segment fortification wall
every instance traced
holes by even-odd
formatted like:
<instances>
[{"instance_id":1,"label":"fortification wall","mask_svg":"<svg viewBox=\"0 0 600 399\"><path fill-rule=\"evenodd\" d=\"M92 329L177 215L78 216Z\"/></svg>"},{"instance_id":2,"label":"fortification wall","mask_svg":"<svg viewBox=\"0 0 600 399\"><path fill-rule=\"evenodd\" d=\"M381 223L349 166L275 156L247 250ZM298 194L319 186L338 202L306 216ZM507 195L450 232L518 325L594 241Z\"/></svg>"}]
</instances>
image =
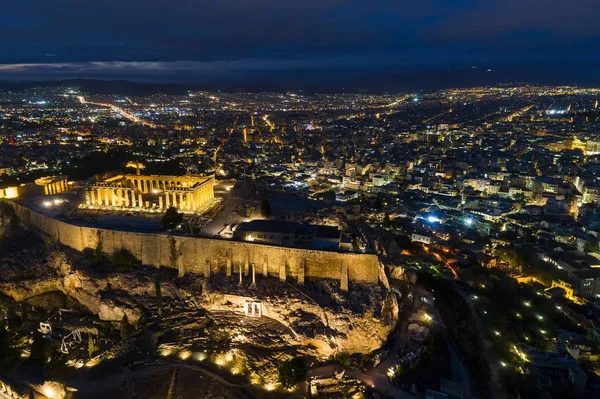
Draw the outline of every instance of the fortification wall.
<instances>
[{"instance_id":1,"label":"fortification wall","mask_svg":"<svg viewBox=\"0 0 600 399\"><path fill-rule=\"evenodd\" d=\"M109 254L124 248L129 251L145 265L157 267L170 267L178 270L180 277L189 272L205 275L217 273L237 274L241 270L244 275L250 275L254 264L256 275L266 275L278 278L292 278L302 282L306 279L335 279L340 280L342 287L347 289L348 282L369 282L374 283L379 281L380 268L377 256L372 254L360 254L278 247L253 243L203 238L187 237L119 231L70 224L47 216L16 203L9 201L22 223L32 228L45 238L57 241L82 252L86 248L96 248L100 239L103 251Z\"/></svg>"}]
</instances>

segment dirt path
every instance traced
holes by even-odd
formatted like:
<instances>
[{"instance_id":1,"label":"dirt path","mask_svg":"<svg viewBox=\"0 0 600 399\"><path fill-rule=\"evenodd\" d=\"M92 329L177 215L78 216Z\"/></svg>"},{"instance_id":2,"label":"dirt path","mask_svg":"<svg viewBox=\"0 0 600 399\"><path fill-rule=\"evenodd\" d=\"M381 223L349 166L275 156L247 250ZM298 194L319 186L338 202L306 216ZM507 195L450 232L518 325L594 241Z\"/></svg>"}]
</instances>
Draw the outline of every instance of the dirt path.
<instances>
[{"instance_id":1,"label":"dirt path","mask_svg":"<svg viewBox=\"0 0 600 399\"><path fill-rule=\"evenodd\" d=\"M414 399L418 397L399 388L389 381L387 374L388 369L396 365L395 354L400 347L406 333L410 315L411 315L420 308L420 295L415 289L414 298L410 306L410 311L404 311L392 338L392 348L386 357L380 363L380 364L366 373L363 373L354 369L337 364L332 364L320 367L310 370L309 375L312 377L327 377L344 371L346 375L357 379L381 392L385 393L392 398L403 399Z\"/></svg>"}]
</instances>

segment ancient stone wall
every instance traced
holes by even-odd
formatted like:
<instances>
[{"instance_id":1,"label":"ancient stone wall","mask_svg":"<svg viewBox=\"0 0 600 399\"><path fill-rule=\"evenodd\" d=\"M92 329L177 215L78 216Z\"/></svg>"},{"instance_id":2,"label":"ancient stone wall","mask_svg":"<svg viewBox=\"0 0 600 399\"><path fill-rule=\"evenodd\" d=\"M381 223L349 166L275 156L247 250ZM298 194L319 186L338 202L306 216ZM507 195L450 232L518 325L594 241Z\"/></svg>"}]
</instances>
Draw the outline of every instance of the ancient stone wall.
<instances>
[{"instance_id":1,"label":"ancient stone wall","mask_svg":"<svg viewBox=\"0 0 600 399\"><path fill-rule=\"evenodd\" d=\"M81 251L87 248L96 248L100 239L103 251L109 254L123 248L129 251L145 265L157 267L170 267L178 270L181 277L188 272L201 274L216 273L238 274L241 267L243 275L251 273L253 264L257 275L266 275L277 278L307 279L336 279L344 283L342 289L347 289L347 282L379 282L380 267L377 256L372 254L361 254L279 247L261 244L214 239L119 231L76 225L57 220L34 211L19 204L10 201L22 223L37 231L44 238L57 241L72 248Z\"/></svg>"}]
</instances>

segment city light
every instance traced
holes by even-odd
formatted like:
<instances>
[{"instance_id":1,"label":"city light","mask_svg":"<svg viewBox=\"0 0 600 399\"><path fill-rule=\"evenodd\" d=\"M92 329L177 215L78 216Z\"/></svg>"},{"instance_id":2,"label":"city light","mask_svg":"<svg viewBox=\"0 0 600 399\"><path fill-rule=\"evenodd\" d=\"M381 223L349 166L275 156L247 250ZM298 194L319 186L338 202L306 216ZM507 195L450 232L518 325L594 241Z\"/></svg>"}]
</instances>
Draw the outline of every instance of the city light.
<instances>
[{"instance_id":1,"label":"city light","mask_svg":"<svg viewBox=\"0 0 600 399\"><path fill-rule=\"evenodd\" d=\"M431 215L427 217L427 221L431 223L440 223L441 221L441 219L435 216Z\"/></svg>"}]
</instances>

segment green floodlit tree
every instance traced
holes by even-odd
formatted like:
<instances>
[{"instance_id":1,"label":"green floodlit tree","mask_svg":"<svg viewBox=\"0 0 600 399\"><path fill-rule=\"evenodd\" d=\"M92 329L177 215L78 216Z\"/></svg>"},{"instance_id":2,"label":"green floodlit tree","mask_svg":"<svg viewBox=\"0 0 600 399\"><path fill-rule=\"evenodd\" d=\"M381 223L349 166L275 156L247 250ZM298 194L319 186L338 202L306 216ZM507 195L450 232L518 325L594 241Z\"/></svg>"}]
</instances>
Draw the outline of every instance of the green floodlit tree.
<instances>
[{"instance_id":1,"label":"green floodlit tree","mask_svg":"<svg viewBox=\"0 0 600 399\"><path fill-rule=\"evenodd\" d=\"M93 357L93 356L99 349L95 342L92 335L90 334L88 334L88 355L90 359Z\"/></svg>"},{"instance_id":2,"label":"green floodlit tree","mask_svg":"<svg viewBox=\"0 0 600 399\"><path fill-rule=\"evenodd\" d=\"M299 384L303 382L307 379L308 371L308 367L305 360L301 357L296 357L291 359L280 364L278 368L278 379L281 384L284 388L292 388Z\"/></svg>"}]
</instances>

